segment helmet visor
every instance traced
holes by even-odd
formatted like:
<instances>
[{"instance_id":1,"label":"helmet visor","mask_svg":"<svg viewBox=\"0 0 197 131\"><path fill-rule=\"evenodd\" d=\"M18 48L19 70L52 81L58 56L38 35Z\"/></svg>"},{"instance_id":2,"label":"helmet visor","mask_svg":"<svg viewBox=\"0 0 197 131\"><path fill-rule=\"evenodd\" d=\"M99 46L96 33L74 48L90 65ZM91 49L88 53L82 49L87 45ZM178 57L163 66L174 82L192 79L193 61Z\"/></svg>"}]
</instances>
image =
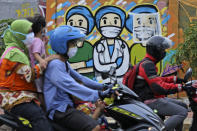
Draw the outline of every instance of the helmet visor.
<instances>
[{"instance_id":1,"label":"helmet visor","mask_svg":"<svg viewBox=\"0 0 197 131\"><path fill-rule=\"evenodd\" d=\"M165 37L165 39L162 43L162 47L160 47L164 50L168 49L172 47L172 41L169 39Z\"/></svg>"},{"instance_id":2,"label":"helmet visor","mask_svg":"<svg viewBox=\"0 0 197 131\"><path fill-rule=\"evenodd\" d=\"M83 38L76 39L72 41L77 47L82 47L83 45L83 43L85 39L85 37L81 37Z\"/></svg>"}]
</instances>

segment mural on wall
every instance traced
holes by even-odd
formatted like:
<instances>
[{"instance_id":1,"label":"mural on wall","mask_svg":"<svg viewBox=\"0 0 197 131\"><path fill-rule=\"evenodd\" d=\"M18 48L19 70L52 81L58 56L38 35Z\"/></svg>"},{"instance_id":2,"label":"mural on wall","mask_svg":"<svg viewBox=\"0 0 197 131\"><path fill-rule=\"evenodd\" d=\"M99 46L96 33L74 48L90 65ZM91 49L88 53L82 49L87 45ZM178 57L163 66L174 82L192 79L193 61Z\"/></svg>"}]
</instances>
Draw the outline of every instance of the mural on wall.
<instances>
[{"instance_id":1,"label":"mural on wall","mask_svg":"<svg viewBox=\"0 0 197 131\"><path fill-rule=\"evenodd\" d=\"M143 43L143 44L151 37L155 35L161 35L160 17L159 14L157 7L153 5L149 4L146 4L142 5L138 5L133 7L129 12L128 19L126 23L127 23L127 29L131 32L133 33L133 41L136 43Z\"/></svg>"},{"instance_id":2,"label":"mural on wall","mask_svg":"<svg viewBox=\"0 0 197 131\"><path fill-rule=\"evenodd\" d=\"M179 14L178 16L179 4L177 1L172 0L74 0L51 0L49 3L47 0L47 16L46 14L48 33L49 37L53 29L61 25L65 25L65 24L74 26L78 28L87 35L86 39L83 43L79 43L78 46L81 51L74 59L70 59L71 66L79 72L87 76L100 82L107 83L111 81L102 74L109 72L111 67L114 67L119 81L128 69L129 64L133 65L142 60L146 52L145 48L147 39L154 35L160 35L171 38L174 45L172 49L167 51L167 55L164 60L157 65L160 75L165 75L176 71L180 66L173 67L169 63L170 58L173 54L180 39L180 31L178 26ZM48 49L48 53L50 54L54 53L49 46ZM184 2L189 0L183 0Z\"/></svg>"},{"instance_id":3,"label":"mural on wall","mask_svg":"<svg viewBox=\"0 0 197 131\"><path fill-rule=\"evenodd\" d=\"M72 64L70 65L80 73L92 79L94 78L93 65L93 48L91 43L85 40L82 44L82 42L77 43L78 50L76 55L70 59L69 58L69 62ZM91 32L94 27L94 20L93 16L91 12L87 7L83 6L75 6L71 8L70 8L65 17L66 24L77 28L82 32L87 35Z\"/></svg>"},{"instance_id":4,"label":"mural on wall","mask_svg":"<svg viewBox=\"0 0 197 131\"><path fill-rule=\"evenodd\" d=\"M113 6L104 6L98 10L97 11L95 15L96 25L97 29L102 36L94 45L93 59L95 70L95 74L96 80L101 81L104 83L109 83L111 82L110 78L103 75L103 74L108 73L109 73L111 68L115 68L115 71L118 81L122 81L122 76L127 72L129 65L129 52L127 43L120 37L120 35L125 25L126 16L124 11L117 7Z\"/></svg>"},{"instance_id":5,"label":"mural on wall","mask_svg":"<svg viewBox=\"0 0 197 131\"><path fill-rule=\"evenodd\" d=\"M134 65L142 60L146 53L146 41L151 37L155 35L162 35L161 30L160 15L156 6L152 4L140 4L142 5L137 5L132 8L129 12L129 14L126 22L126 26L127 30L133 33L133 39L134 43L131 47L130 56L131 54L131 64ZM162 66L162 62L161 62L157 64L158 70L159 68L158 72L161 73Z\"/></svg>"}]
</instances>

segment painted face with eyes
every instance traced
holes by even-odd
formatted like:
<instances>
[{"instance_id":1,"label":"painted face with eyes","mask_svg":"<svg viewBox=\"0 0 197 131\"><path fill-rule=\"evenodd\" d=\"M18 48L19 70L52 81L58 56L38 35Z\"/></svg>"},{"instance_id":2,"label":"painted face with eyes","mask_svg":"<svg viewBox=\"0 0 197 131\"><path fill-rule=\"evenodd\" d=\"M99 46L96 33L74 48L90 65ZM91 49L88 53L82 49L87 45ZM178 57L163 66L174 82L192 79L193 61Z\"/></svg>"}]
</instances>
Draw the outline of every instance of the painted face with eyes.
<instances>
[{"instance_id":1,"label":"painted face with eyes","mask_svg":"<svg viewBox=\"0 0 197 131\"><path fill-rule=\"evenodd\" d=\"M100 20L100 27L101 33L104 37L111 38L115 38L115 37L119 36L119 35L121 31L121 20L119 15L113 13L109 13L104 15L103 15Z\"/></svg>"},{"instance_id":2,"label":"painted face with eyes","mask_svg":"<svg viewBox=\"0 0 197 131\"><path fill-rule=\"evenodd\" d=\"M134 37L136 41L145 41L149 39L151 37L155 35L160 35L159 17L157 13L148 14L142 13L144 14L134 14L133 17L133 31Z\"/></svg>"},{"instance_id":3,"label":"painted face with eyes","mask_svg":"<svg viewBox=\"0 0 197 131\"><path fill-rule=\"evenodd\" d=\"M76 14L72 16L67 20L67 25L69 25L75 27L79 29L85 34L87 34L88 22L85 17L81 15Z\"/></svg>"}]
</instances>

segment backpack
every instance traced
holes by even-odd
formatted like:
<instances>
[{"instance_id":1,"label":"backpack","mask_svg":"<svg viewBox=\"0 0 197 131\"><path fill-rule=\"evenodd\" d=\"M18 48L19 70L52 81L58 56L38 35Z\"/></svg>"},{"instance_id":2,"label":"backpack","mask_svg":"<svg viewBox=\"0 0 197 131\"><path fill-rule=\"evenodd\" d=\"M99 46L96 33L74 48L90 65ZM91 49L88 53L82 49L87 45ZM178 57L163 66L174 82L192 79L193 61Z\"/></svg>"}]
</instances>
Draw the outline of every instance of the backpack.
<instances>
[{"instance_id":1,"label":"backpack","mask_svg":"<svg viewBox=\"0 0 197 131\"><path fill-rule=\"evenodd\" d=\"M133 66L130 65L129 69L125 75L123 77L123 82L122 83L126 86L132 90L133 90L135 82L137 76L139 71L139 67L141 63L145 61L147 59L144 59L137 64Z\"/></svg>"}]
</instances>

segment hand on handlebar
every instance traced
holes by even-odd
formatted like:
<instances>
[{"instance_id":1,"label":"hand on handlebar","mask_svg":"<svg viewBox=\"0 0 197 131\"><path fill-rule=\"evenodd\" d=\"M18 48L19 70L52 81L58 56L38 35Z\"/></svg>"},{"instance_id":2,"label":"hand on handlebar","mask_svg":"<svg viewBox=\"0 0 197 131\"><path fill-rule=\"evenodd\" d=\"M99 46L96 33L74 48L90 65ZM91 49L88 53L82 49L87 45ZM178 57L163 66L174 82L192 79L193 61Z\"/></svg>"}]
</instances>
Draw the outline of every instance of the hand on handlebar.
<instances>
[{"instance_id":1,"label":"hand on handlebar","mask_svg":"<svg viewBox=\"0 0 197 131\"><path fill-rule=\"evenodd\" d=\"M112 89L114 85L115 84L103 84L103 88L104 90L108 89Z\"/></svg>"},{"instance_id":2,"label":"hand on handlebar","mask_svg":"<svg viewBox=\"0 0 197 131\"><path fill-rule=\"evenodd\" d=\"M181 83L179 84L184 83L188 82L183 79L178 77L177 76L177 80L176 83Z\"/></svg>"},{"instance_id":3,"label":"hand on handlebar","mask_svg":"<svg viewBox=\"0 0 197 131\"><path fill-rule=\"evenodd\" d=\"M190 85L186 85L182 87L184 89L182 90L189 91L196 91L197 89L196 87Z\"/></svg>"},{"instance_id":4,"label":"hand on handlebar","mask_svg":"<svg viewBox=\"0 0 197 131\"><path fill-rule=\"evenodd\" d=\"M102 101L103 100L105 99L103 98L109 97L110 97L110 96L112 93L111 94L112 90L111 88L106 89L108 90L102 91L98 91L98 94Z\"/></svg>"},{"instance_id":5,"label":"hand on handlebar","mask_svg":"<svg viewBox=\"0 0 197 131\"><path fill-rule=\"evenodd\" d=\"M197 82L195 80L192 84L193 87L196 88L197 88Z\"/></svg>"}]
</instances>

